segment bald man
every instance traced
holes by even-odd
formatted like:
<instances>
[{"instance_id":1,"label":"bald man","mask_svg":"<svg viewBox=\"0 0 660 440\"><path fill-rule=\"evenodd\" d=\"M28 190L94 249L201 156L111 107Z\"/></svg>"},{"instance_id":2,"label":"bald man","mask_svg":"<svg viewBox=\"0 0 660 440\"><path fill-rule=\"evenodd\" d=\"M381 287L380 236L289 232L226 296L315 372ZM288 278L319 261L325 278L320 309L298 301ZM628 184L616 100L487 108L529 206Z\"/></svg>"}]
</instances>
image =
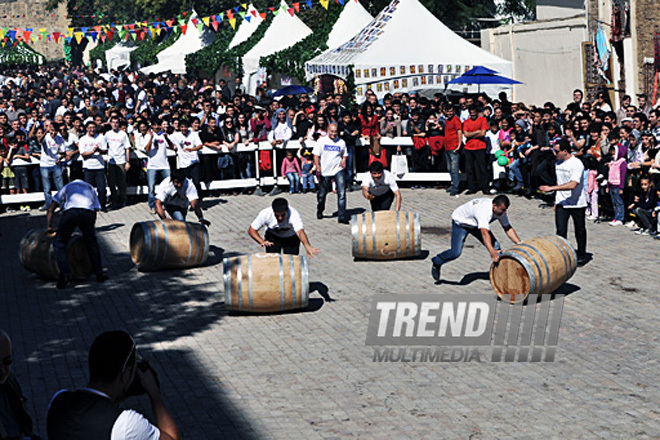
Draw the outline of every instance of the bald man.
<instances>
[{"instance_id":1,"label":"bald man","mask_svg":"<svg viewBox=\"0 0 660 440\"><path fill-rule=\"evenodd\" d=\"M25 404L27 400L23 395L22 391L18 382L15 377L11 372L11 366L13 362L13 353L11 341L7 333L0 329L0 439L29 438L39 438L34 435L32 420L26 409Z\"/></svg>"}]
</instances>

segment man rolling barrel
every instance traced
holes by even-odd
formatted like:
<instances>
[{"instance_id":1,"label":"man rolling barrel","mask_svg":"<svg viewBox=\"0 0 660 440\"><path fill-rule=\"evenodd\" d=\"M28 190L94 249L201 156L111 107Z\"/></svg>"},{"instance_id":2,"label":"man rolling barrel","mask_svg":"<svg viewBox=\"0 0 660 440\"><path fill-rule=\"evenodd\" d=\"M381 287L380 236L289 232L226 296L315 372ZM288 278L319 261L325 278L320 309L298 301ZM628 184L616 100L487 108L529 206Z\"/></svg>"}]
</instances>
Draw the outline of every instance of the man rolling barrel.
<instances>
[{"instance_id":1,"label":"man rolling barrel","mask_svg":"<svg viewBox=\"0 0 660 440\"><path fill-rule=\"evenodd\" d=\"M369 200L372 211L385 211L390 209L392 202L396 200L395 207L395 211L400 211L402 199L401 193L393 174L386 170L385 171L382 162L375 161L370 164L369 168L369 172L362 183L362 193L365 199Z\"/></svg>"},{"instance_id":2,"label":"man rolling barrel","mask_svg":"<svg viewBox=\"0 0 660 440\"><path fill-rule=\"evenodd\" d=\"M75 229L79 227L90 256L97 282L103 282L109 278L103 274L100 252L95 233L96 212L102 209L96 192L91 185L81 180L75 180L62 188L53 198L46 215L48 233L57 233L53 243L56 259L60 274L57 284L57 289L65 289L71 278L71 269L68 262L67 245ZM57 229L52 226L54 212L61 204L63 213Z\"/></svg>"},{"instance_id":3,"label":"man rolling barrel","mask_svg":"<svg viewBox=\"0 0 660 440\"><path fill-rule=\"evenodd\" d=\"M280 253L298 255L300 243L302 243L308 256L313 257L321 251L317 248L312 247L306 234L304 228L301 215L295 208L289 206L287 200L283 198L277 198L272 203L271 207L263 209L259 213L250 226L248 230L248 234L265 249L267 253ZM258 230L266 226L265 239L261 237Z\"/></svg>"},{"instance_id":4,"label":"man rolling barrel","mask_svg":"<svg viewBox=\"0 0 660 440\"><path fill-rule=\"evenodd\" d=\"M156 213L162 219L166 218L165 210L174 220L185 221L188 208L188 204L192 207L200 222L206 226L210 226L210 222L204 219L196 188L192 180L186 178L183 170L175 170L156 187Z\"/></svg>"},{"instance_id":5,"label":"man rolling barrel","mask_svg":"<svg viewBox=\"0 0 660 440\"><path fill-rule=\"evenodd\" d=\"M441 265L458 258L461 254L468 234L472 235L486 247L493 262L498 263L500 246L490 230L490 223L498 219L508 236L514 244L522 242L516 232L510 224L506 213L510 205L508 197L504 195L499 195L492 200L485 198L478 198L470 201L456 208L452 214L451 249L445 251L432 258L432 276L436 283L440 281Z\"/></svg>"}]
</instances>

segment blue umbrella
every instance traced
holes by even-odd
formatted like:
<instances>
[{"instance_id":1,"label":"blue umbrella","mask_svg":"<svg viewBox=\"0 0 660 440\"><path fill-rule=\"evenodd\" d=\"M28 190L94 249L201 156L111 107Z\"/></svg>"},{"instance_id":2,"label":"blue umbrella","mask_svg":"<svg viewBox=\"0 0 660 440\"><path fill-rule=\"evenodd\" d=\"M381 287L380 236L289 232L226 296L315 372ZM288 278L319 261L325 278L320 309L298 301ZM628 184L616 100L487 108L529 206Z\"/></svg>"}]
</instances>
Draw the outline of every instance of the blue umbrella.
<instances>
[{"instance_id":1,"label":"blue umbrella","mask_svg":"<svg viewBox=\"0 0 660 440\"><path fill-rule=\"evenodd\" d=\"M277 97L278 96L297 95L311 93L313 89L298 85L290 85L292 86L287 86L283 88L276 91L273 96Z\"/></svg>"},{"instance_id":2,"label":"blue umbrella","mask_svg":"<svg viewBox=\"0 0 660 440\"><path fill-rule=\"evenodd\" d=\"M481 84L506 84L510 85L517 84L523 84L516 80L499 75L497 71L481 66L476 66L461 76L452 80L447 84L476 84L480 87Z\"/></svg>"}]
</instances>

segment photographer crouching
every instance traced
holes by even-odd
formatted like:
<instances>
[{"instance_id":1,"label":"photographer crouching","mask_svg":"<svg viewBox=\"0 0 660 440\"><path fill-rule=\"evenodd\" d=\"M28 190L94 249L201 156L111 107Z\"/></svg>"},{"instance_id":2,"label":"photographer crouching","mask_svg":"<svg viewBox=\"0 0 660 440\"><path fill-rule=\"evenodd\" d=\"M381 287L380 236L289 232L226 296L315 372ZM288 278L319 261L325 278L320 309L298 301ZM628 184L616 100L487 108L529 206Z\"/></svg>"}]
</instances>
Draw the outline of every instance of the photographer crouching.
<instances>
[{"instance_id":1,"label":"photographer crouching","mask_svg":"<svg viewBox=\"0 0 660 440\"><path fill-rule=\"evenodd\" d=\"M129 334L123 331L107 331L98 336L91 345L88 358L90 379L87 387L77 391L61 390L53 398L49 406L47 420L48 440L79 440L100 439L123 440L133 439L150 440L179 440L179 434L175 422L163 402L155 372L145 360L139 360L135 342ZM149 397L157 425L152 425L144 416L130 409L122 410L118 405L127 397L146 393Z\"/></svg>"}]
</instances>

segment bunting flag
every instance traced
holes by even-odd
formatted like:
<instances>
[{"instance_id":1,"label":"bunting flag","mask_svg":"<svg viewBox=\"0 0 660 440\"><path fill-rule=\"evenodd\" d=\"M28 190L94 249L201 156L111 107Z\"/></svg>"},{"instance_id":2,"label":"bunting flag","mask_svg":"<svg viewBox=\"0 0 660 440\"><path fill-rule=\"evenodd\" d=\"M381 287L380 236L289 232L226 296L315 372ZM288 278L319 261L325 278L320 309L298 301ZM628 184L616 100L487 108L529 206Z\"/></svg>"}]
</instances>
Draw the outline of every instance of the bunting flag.
<instances>
[{"instance_id":1,"label":"bunting flag","mask_svg":"<svg viewBox=\"0 0 660 440\"><path fill-rule=\"evenodd\" d=\"M329 0L319 0L320 4L324 7L323 8L327 10L329 5Z\"/></svg>"},{"instance_id":2,"label":"bunting flag","mask_svg":"<svg viewBox=\"0 0 660 440\"><path fill-rule=\"evenodd\" d=\"M230 20L229 18L229 22L232 27L232 29L235 29L236 25L236 20L235 18L231 18Z\"/></svg>"}]
</instances>

